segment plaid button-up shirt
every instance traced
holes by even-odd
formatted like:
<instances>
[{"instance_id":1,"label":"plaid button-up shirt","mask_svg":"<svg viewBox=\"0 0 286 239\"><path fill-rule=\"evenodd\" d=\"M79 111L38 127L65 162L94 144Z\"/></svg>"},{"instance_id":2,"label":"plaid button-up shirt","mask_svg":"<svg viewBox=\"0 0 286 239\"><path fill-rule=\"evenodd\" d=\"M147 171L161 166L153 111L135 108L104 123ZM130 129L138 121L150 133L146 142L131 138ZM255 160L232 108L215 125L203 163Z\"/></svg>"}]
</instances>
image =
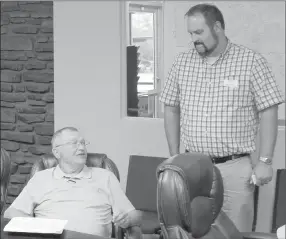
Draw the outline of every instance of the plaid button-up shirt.
<instances>
[{"instance_id":1,"label":"plaid button-up shirt","mask_svg":"<svg viewBox=\"0 0 286 239\"><path fill-rule=\"evenodd\" d=\"M198 152L209 155L213 157L221 157L235 154L248 153L255 151L255 145L257 132L259 121L259 112L271 106L279 104L284 102L284 97L278 88L273 75L269 67L265 58L261 55L245 47L232 43L229 40L226 49L214 64L210 64L193 49L179 54L176 58L169 72L167 79L160 97L160 101L166 105L175 106L180 106L180 125L181 139L186 149L192 152Z\"/></svg>"}]
</instances>

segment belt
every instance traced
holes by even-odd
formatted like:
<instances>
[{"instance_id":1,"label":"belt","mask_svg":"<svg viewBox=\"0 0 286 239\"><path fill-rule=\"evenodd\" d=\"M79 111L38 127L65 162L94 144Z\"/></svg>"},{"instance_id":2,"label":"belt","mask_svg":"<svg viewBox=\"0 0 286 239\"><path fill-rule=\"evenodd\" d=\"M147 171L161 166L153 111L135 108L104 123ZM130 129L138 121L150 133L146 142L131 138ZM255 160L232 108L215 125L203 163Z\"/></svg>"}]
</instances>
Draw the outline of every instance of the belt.
<instances>
[{"instance_id":1,"label":"belt","mask_svg":"<svg viewBox=\"0 0 286 239\"><path fill-rule=\"evenodd\" d=\"M228 156L222 157L213 157L212 160L213 163L216 164L224 163L230 160L231 160L247 156L251 155L249 153L245 153L243 154L236 154Z\"/></svg>"}]
</instances>

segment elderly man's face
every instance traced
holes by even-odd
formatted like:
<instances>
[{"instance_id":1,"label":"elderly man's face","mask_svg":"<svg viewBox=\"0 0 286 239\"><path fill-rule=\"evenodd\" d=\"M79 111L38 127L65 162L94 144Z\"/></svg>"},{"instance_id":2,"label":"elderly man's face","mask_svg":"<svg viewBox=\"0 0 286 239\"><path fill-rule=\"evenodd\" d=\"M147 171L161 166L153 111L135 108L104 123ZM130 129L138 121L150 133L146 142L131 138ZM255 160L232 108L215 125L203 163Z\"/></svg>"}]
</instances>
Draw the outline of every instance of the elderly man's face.
<instances>
[{"instance_id":1,"label":"elderly man's face","mask_svg":"<svg viewBox=\"0 0 286 239\"><path fill-rule=\"evenodd\" d=\"M72 164L77 165L75 164L82 165L86 163L87 156L87 152L84 138L81 136L79 132L75 131L65 131L60 135L56 141L56 145L55 150L56 150L59 157L58 159L61 160L65 161L65 163Z\"/></svg>"}]
</instances>

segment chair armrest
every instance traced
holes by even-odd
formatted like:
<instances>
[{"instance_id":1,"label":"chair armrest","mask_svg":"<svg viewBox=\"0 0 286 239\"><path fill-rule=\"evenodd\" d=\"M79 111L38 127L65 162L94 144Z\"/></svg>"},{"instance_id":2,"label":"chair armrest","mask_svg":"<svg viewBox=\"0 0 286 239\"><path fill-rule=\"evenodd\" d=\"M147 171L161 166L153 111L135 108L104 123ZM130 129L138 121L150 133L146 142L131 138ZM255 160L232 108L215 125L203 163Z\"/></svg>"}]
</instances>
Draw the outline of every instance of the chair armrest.
<instances>
[{"instance_id":1,"label":"chair armrest","mask_svg":"<svg viewBox=\"0 0 286 239\"><path fill-rule=\"evenodd\" d=\"M244 232L243 234L242 232L243 239L277 239L277 238L276 234L272 233L268 233L254 232Z\"/></svg>"},{"instance_id":2,"label":"chair armrest","mask_svg":"<svg viewBox=\"0 0 286 239\"><path fill-rule=\"evenodd\" d=\"M124 235L126 235L126 239L143 239L141 228L138 226L133 226L125 229L120 227L117 228L117 233L116 238L119 239L124 239Z\"/></svg>"}]
</instances>

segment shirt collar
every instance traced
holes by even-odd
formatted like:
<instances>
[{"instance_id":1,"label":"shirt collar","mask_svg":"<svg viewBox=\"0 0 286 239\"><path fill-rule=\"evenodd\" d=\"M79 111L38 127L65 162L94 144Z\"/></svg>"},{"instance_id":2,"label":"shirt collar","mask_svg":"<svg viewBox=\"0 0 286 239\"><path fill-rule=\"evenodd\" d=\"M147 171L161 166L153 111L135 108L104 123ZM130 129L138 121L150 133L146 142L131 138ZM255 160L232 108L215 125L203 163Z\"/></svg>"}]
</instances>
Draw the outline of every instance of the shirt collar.
<instances>
[{"instance_id":1,"label":"shirt collar","mask_svg":"<svg viewBox=\"0 0 286 239\"><path fill-rule=\"evenodd\" d=\"M84 179L89 179L93 176L92 175L90 168L88 168L85 164L84 167L80 173L75 176L72 177L73 178L79 179L86 178ZM70 175L63 172L59 166L60 165L57 165L54 170L53 176L55 177L53 178L60 179L65 177L70 178L71 178L71 176Z\"/></svg>"},{"instance_id":2,"label":"shirt collar","mask_svg":"<svg viewBox=\"0 0 286 239\"><path fill-rule=\"evenodd\" d=\"M224 52L221 53L217 59L218 61L221 57L222 58L227 54L230 49L232 45L231 40L230 42L229 38L227 38L227 45L224 51ZM204 57L200 56L198 52L197 51L197 55L198 55L204 60L206 60L206 57Z\"/></svg>"}]
</instances>

